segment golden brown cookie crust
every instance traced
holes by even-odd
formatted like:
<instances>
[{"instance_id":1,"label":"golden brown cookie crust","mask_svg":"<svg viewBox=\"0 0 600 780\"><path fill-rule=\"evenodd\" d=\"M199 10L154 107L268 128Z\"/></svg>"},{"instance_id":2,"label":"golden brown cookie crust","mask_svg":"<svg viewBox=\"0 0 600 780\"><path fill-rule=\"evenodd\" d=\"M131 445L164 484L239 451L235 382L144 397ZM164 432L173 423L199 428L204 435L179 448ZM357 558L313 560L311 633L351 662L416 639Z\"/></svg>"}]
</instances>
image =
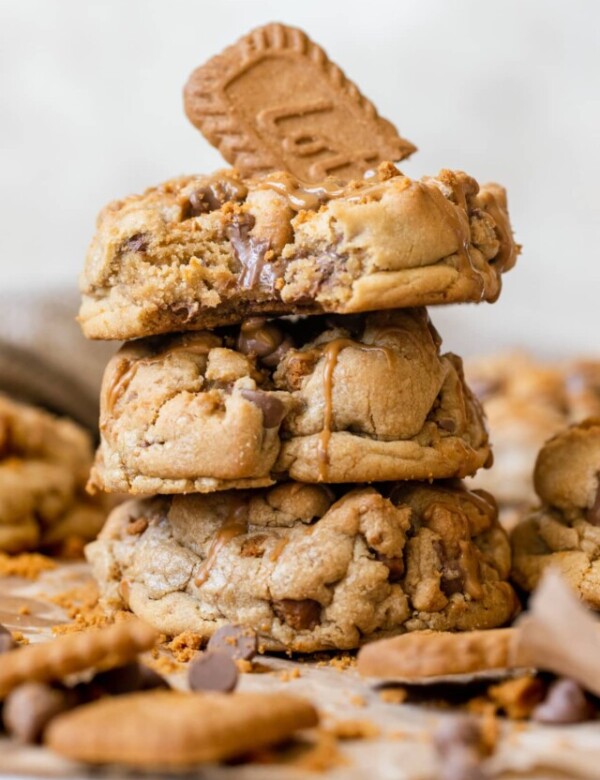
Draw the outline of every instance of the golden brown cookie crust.
<instances>
[{"instance_id":1,"label":"golden brown cookie crust","mask_svg":"<svg viewBox=\"0 0 600 780\"><path fill-rule=\"evenodd\" d=\"M480 186L467 174L442 171L438 177L413 181L385 163L373 178L342 184L330 181L308 190L288 174L270 174L266 179L242 180L234 171L177 179L107 206L100 215L81 281L83 300L79 318L86 336L91 338L126 339L237 323L246 316L328 312L345 313L465 301L496 300L501 289L501 274L513 266L517 255L507 214L505 192L497 185Z\"/></svg>"},{"instance_id":2,"label":"golden brown cookie crust","mask_svg":"<svg viewBox=\"0 0 600 780\"><path fill-rule=\"evenodd\" d=\"M129 502L114 511L98 540L85 549L109 610L128 608L160 630L172 635L188 629L207 637L226 623L244 623L256 630L265 649L304 651L354 648L371 639L429 628L444 631L494 627L507 622L516 610L516 596L506 580L510 567L510 553L506 536L497 523L496 508L488 496L466 492L459 484L422 485L398 482L388 498L375 488L351 489L336 499L328 488L289 482L266 490L151 499Z\"/></svg>"},{"instance_id":3,"label":"golden brown cookie crust","mask_svg":"<svg viewBox=\"0 0 600 780\"><path fill-rule=\"evenodd\" d=\"M202 332L126 344L110 363L104 377L101 404L101 445L92 476L92 485L104 490L149 493L209 492L216 489L260 487L288 477L303 481L340 483L463 477L486 464L490 451L481 409L463 381L461 360L451 354L439 355L440 341L424 309L388 311L348 318L311 318L304 323L256 322L214 333Z\"/></svg>"},{"instance_id":4,"label":"golden brown cookie crust","mask_svg":"<svg viewBox=\"0 0 600 780\"><path fill-rule=\"evenodd\" d=\"M0 394L0 550L13 553L40 547L55 548L71 536L86 540L93 538L102 526L106 513L102 500L94 501L85 495L84 488L92 462L92 445L90 435L72 421L55 417L43 410L14 401Z\"/></svg>"}]
</instances>

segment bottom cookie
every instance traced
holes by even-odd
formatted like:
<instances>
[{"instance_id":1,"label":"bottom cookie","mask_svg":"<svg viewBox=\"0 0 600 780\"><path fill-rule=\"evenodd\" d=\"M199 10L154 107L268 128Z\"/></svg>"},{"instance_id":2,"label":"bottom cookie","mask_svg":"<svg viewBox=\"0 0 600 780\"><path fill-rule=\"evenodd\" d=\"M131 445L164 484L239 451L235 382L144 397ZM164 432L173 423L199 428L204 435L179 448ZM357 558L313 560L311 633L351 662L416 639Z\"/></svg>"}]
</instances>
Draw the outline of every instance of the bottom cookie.
<instances>
[{"instance_id":1,"label":"bottom cookie","mask_svg":"<svg viewBox=\"0 0 600 780\"><path fill-rule=\"evenodd\" d=\"M114 510L98 539L85 548L108 610L128 608L167 635L190 630L208 637L227 622L252 626L265 649L307 652L328 649L354 649L369 640L415 630L465 630L496 627L508 622L517 609L516 595L507 580L510 567L510 550L505 533L498 524L496 505L486 493L467 491L458 481L430 486L412 483L338 490L337 494L322 486L287 483L263 490L142 499L128 502Z\"/></svg>"}]
</instances>

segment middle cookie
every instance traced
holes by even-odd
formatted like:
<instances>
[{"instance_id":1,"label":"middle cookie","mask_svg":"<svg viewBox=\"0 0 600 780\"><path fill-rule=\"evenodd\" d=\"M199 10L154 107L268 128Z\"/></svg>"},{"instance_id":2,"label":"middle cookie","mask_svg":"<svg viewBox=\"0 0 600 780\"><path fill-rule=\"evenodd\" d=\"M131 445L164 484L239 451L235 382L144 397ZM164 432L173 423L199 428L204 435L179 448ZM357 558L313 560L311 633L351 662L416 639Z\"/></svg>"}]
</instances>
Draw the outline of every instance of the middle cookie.
<instances>
[{"instance_id":1,"label":"middle cookie","mask_svg":"<svg viewBox=\"0 0 600 780\"><path fill-rule=\"evenodd\" d=\"M125 345L109 363L104 378L101 402L101 443L90 485L103 490L142 493L209 492L218 489L265 486L286 477L307 482L358 482L437 479L469 476L491 459L482 409L464 382L461 359L451 354L440 355L441 341L423 308L341 317L314 317L298 321L250 319L240 327L143 340Z\"/></svg>"}]
</instances>

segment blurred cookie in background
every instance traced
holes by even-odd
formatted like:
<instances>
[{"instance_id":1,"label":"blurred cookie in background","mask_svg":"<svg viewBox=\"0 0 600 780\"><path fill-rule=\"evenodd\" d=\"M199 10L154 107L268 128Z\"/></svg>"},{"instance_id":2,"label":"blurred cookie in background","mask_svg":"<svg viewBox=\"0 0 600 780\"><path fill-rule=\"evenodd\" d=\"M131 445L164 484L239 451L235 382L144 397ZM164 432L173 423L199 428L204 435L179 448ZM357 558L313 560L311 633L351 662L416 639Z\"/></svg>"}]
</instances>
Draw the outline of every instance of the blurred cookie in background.
<instances>
[{"instance_id":1,"label":"blurred cookie in background","mask_svg":"<svg viewBox=\"0 0 600 780\"><path fill-rule=\"evenodd\" d=\"M81 552L84 543L94 538L103 525L107 508L104 498L92 499L84 491L91 465L93 449L91 436L77 424L65 418L58 418L41 409L16 402L0 394L0 551L10 553L39 549L60 555L74 556Z\"/></svg>"},{"instance_id":2,"label":"blurred cookie in background","mask_svg":"<svg viewBox=\"0 0 600 780\"><path fill-rule=\"evenodd\" d=\"M490 470L480 472L468 481L470 486L484 489L492 493L499 502L501 520L505 526L513 527L521 510L538 502L533 483L533 471L538 452L547 440L569 425L591 416L600 416L600 358L550 362L541 361L524 352L515 351L473 359L465 363L465 372L470 386L484 406L493 443L494 464Z\"/></svg>"}]
</instances>

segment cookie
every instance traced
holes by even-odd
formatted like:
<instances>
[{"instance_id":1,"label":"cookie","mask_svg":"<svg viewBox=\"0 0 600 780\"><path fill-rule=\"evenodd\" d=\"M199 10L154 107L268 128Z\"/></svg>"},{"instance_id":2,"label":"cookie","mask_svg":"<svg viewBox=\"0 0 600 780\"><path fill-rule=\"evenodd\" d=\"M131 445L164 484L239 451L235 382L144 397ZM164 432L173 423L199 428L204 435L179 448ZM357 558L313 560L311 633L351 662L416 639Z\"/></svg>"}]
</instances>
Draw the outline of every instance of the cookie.
<instances>
[{"instance_id":1,"label":"cookie","mask_svg":"<svg viewBox=\"0 0 600 780\"><path fill-rule=\"evenodd\" d=\"M39 547L54 549L74 535L86 541L94 537L101 527L106 515L105 505L101 499L93 501L83 492L93 458L91 437L71 420L57 418L40 409L22 404L0 395L0 550L12 553Z\"/></svg>"},{"instance_id":2,"label":"cookie","mask_svg":"<svg viewBox=\"0 0 600 780\"><path fill-rule=\"evenodd\" d=\"M511 557L506 535L497 523L496 508L490 496L465 490L459 483L437 483L431 486L409 483L375 487L339 489L337 497L327 487L288 482L268 489L146 499L130 501L114 510L99 538L85 549L108 610L127 608L170 636L187 630L208 637L228 622L245 625L257 632L261 647L302 652L354 648L375 638L424 629L461 630L499 626L509 620L516 608L516 596L507 581Z\"/></svg>"},{"instance_id":3,"label":"cookie","mask_svg":"<svg viewBox=\"0 0 600 780\"><path fill-rule=\"evenodd\" d=\"M513 667L518 628L500 628L483 631L478 630L459 633L422 631L377 641L364 646L358 654L358 671L365 676L392 679L418 680L431 677L440 677L459 674L471 674L499 669L509 669Z\"/></svg>"},{"instance_id":4,"label":"cookie","mask_svg":"<svg viewBox=\"0 0 600 780\"><path fill-rule=\"evenodd\" d=\"M309 318L300 322L248 320L241 327L159 338L125 345L107 367L103 384L100 422L101 444L90 485L103 490L140 493L208 492L218 489L265 486L289 477L303 481L339 483L462 477L485 465L491 455L481 409L463 381L461 360L450 354L439 355L440 341L424 309L408 309L351 317Z\"/></svg>"},{"instance_id":5,"label":"cookie","mask_svg":"<svg viewBox=\"0 0 600 780\"><path fill-rule=\"evenodd\" d=\"M329 180L307 188L288 173L270 174L264 178L242 180L235 171L222 171L211 176L187 176L108 205L99 216L97 231L89 250L81 282L83 298L79 319L86 337L123 340L172 332L209 329L261 314L347 313L465 301L494 301L500 293L502 273L513 267L518 252L509 223L504 190L494 183L481 187L463 172L442 171L438 176L414 181L398 172L391 164L382 164L374 176L345 184Z\"/></svg>"},{"instance_id":6,"label":"cookie","mask_svg":"<svg viewBox=\"0 0 600 780\"><path fill-rule=\"evenodd\" d=\"M544 571L551 566L559 570L582 599L592 608L600 609L600 418L592 418L570 427L551 439L541 450L536 463L534 481L542 506L529 512L515 527L511 536L513 555L513 578L523 590L530 591L536 587Z\"/></svg>"},{"instance_id":7,"label":"cookie","mask_svg":"<svg viewBox=\"0 0 600 780\"><path fill-rule=\"evenodd\" d=\"M270 24L253 31L193 72L184 90L185 110L191 121L220 152L224 158L247 176L275 170L286 170L306 182L319 181L332 174L350 179L387 160L399 161L415 151L414 145L400 137L392 124L378 116L376 109L329 59L323 50L298 29L278 24Z\"/></svg>"},{"instance_id":8,"label":"cookie","mask_svg":"<svg viewBox=\"0 0 600 780\"><path fill-rule=\"evenodd\" d=\"M285 740L299 730L316 726L318 722L318 713L308 701L286 694L240 693L230 695L214 693L193 694L173 691L153 691L102 699L55 718L45 732L45 745L66 758L97 764L124 764L138 767L175 768L201 763L226 760Z\"/></svg>"},{"instance_id":9,"label":"cookie","mask_svg":"<svg viewBox=\"0 0 600 780\"><path fill-rule=\"evenodd\" d=\"M0 667L0 699L4 698L12 690L24 682L48 682L60 680L71 674L98 667L105 669L121 665L133 659L140 653L151 648L157 640L157 632L148 625L138 620L129 620L105 628L59 637L47 643L32 644L12 650L2 655L2 663Z\"/></svg>"},{"instance_id":10,"label":"cookie","mask_svg":"<svg viewBox=\"0 0 600 780\"><path fill-rule=\"evenodd\" d=\"M537 499L533 483L533 471L538 452L546 441L569 425L590 416L600 415L600 361L589 361L542 362L525 353L510 352L465 362L465 371L469 384L484 406L494 447L494 468L478 474L467 484L492 492L507 515L515 516L519 510L535 503Z\"/></svg>"}]
</instances>

